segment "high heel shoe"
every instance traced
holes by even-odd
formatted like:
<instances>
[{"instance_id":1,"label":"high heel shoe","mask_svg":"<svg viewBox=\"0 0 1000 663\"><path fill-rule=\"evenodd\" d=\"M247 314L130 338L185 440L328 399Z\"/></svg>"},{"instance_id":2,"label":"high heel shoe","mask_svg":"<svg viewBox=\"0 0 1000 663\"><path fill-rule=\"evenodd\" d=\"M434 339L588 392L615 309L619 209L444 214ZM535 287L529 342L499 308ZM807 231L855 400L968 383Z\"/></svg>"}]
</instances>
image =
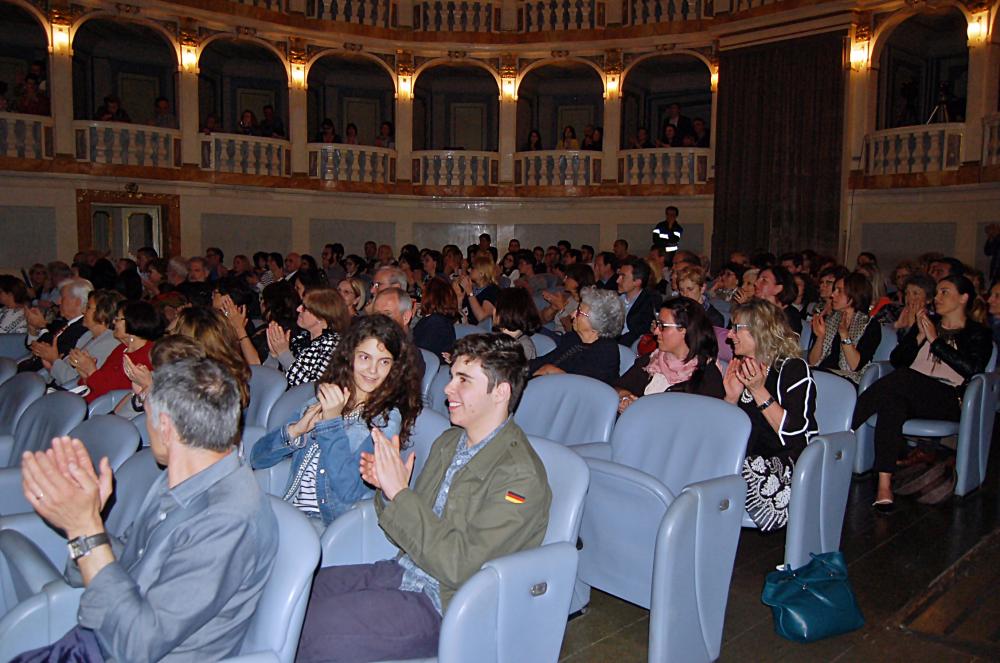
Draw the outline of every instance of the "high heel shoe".
<instances>
[{"instance_id":1,"label":"high heel shoe","mask_svg":"<svg viewBox=\"0 0 1000 663\"><path fill-rule=\"evenodd\" d=\"M884 515L889 515L895 511L894 501L891 499L878 499L873 502L872 506L877 513Z\"/></svg>"}]
</instances>

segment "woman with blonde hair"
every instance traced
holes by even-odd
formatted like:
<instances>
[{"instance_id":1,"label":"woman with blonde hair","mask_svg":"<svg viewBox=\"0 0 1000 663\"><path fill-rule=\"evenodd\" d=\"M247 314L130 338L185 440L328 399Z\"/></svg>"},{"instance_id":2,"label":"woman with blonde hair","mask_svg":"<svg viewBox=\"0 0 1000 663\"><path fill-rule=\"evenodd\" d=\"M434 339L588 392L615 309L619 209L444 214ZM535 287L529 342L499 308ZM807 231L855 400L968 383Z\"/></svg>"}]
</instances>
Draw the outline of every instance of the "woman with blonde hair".
<instances>
[{"instance_id":1,"label":"woman with blonde hair","mask_svg":"<svg viewBox=\"0 0 1000 663\"><path fill-rule=\"evenodd\" d=\"M708 320L713 327L725 328L724 316L710 303L707 293L707 283L705 271L701 267L691 266L685 268L679 272L677 278L678 292L681 296L686 297L701 304Z\"/></svg>"},{"instance_id":2,"label":"woman with blonde hair","mask_svg":"<svg viewBox=\"0 0 1000 663\"><path fill-rule=\"evenodd\" d=\"M452 282L452 286L460 302L459 306L466 315L469 324L475 325L484 320L493 317L500 289L497 283L495 263L490 255L477 255L473 260L469 275L465 276Z\"/></svg>"},{"instance_id":3,"label":"woman with blonde hair","mask_svg":"<svg viewBox=\"0 0 1000 663\"><path fill-rule=\"evenodd\" d=\"M346 305L349 317L353 318L359 314L364 308L367 302L366 290L362 281L355 277L349 277L342 280L337 286L337 290Z\"/></svg>"},{"instance_id":4,"label":"woman with blonde hair","mask_svg":"<svg viewBox=\"0 0 1000 663\"><path fill-rule=\"evenodd\" d=\"M732 326L728 334L734 349L734 356L724 375L725 400L740 407L749 417L752 425L742 472L748 488L746 510L762 532L782 528L787 523L791 481L795 462L811 437L819 432L815 418L816 387L808 364L802 359L797 334L792 331L782 310L777 305L762 299L756 298L736 307L732 314Z\"/></svg>"}]
</instances>

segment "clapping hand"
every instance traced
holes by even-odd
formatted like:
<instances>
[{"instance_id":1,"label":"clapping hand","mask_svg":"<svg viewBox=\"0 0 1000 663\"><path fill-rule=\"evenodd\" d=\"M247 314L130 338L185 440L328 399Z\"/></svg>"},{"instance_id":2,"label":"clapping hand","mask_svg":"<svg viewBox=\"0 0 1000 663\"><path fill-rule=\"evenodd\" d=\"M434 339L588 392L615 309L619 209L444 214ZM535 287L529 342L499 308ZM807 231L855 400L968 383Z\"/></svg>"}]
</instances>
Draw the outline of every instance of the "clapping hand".
<instances>
[{"instance_id":1,"label":"clapping hand","mask_svg":"<svg viewBox=\"0 0 1000 663\"><path fill-rule=\"evenodd\" d=\"M142 364L137 364L126 354L123 359L123 369L126 376L133 384L133 391L138 394L146 392L152 385L152 377L150 369L146 366Z\"/></svg>"},{"instance_id":2,"label":"clapping hand","mask_svg":"<svg viewBox=\"0 0 1000 663\"><path fill-rule=\"evenodd\" d=\"M311 431L322 417L322 404L316 403L306 409L299 421L289 424L287 430L289 438L294 439Z\"/></svg>"},{"instance_id":3,"label":"clapping hand","mask_svg":"<svg viewBox=\"0 0 1000 663\"><path fill-rule=\"evenodd\" d=\"M822 313L812 316L811 326L813 334L820 343L825 338L826 330L826 324L824 316Z\"/></svg>"},{"instance_id":4,"label":"clapping hand","mask_svg":"<svg viewBox=\"0 0 1000 663\"><path fill-rule=\"evenodd\" d=\"M245 331L247 319L245 306L236 306L229 294L220 296L220 302L221 310L226 319L239 337L243 336Z\"/></svg>"},{"instance_id":5,"label":"clapping hand","mask_svg":"<svg viewBox=\"0 0 1000 663\"><path fill-rule=\"evenodd\" d=\"M723 377L723 381L726 401L735 404L742 393L744 386L738 375L738 370L742 360L735 356L730 362Z\"/></svg>"},{"instance_id":6,"label":"clapping hand","mask_svg":"<svg viewBox=\"0 0 1000 663\"><path fill-rule=\"evenodd\" d=\"M744 358L740 363L737 373L737 377L746 389L751 392L763 386L766 375L766 370L765 366L754 358Z\"/></svg>"},{"instance_id":7,"label":"clapping hand","mask_svg":"<svg viewBox=\"0 0 1000 663\"><path fill-rule=\"evenodd\" d=\"M398 435L393 436L390 441L379 428L372 428L372 435L374 446L374 453L370 454L365 452L361 453L360 468L360 473L365 482L381 490L387 499L391 501L399 492L408 486L415 462L415 454L411 452L405 463L400 459L400 441Z\"/></svg>"},{"instance_id":8,"label":"clapping hand","mask_svg":"<svg viewBox=\"0 0 1000 663\"><path fill-rule=\"evenodd\" d=\"M272 355L277 356L289 351L290 349L290 332L286 332L282 327L275 322L271 322L268 326L266 334L269 350Z\"/></svg>"},{"instance_id":9,"label":"clapping hand","mask_svg":"<svg viewBox=\"0 0 1000 663\"><path fill-rule=\"evenodd\" d=\"M350 390L331 383L321 383L317 390L317 395L322 411L323 419L329 420L342 416L342 412L350 397Z\"/></svg>"},{"instance_id":10,"label":"clapping hand","mask_svg":"<svg viewBox=\"0 0 1000 663\"><path fill-rule=\"evenodd\" d=\"M916 322L919 328L918 341L925 339L932 344L936 340L938 336L936 327L933 321L931 321L926 310L921 309L916 315Z\"/></svg>"},{"instance_id":11,"label":"clapping hand","mask_svg":"<svg viewBox=\"0 0 1000 663\"><path fill-rule=\"evenodd\" d=\"M27 499L41 516L54 526L64 530L69 538L104 531L100 513L112 492L113 475L107 457L100 461L100 475L96 473L86 449L80 440L67 437L59 437L52 440L52 447L44 452L25 452L22 457L22 488Z\"/></svg>"}]
</instances>

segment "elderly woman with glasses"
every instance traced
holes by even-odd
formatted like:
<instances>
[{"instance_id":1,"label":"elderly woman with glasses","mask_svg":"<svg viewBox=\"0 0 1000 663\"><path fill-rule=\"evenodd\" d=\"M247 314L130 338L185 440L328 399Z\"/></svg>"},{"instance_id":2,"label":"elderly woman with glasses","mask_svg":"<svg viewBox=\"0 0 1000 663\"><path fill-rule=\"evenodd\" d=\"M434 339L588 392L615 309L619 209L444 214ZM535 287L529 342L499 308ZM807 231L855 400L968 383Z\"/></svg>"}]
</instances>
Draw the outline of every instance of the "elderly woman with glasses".
<instances>
[{"instance_id":1,"label":"elderly woman with glasses","mask_svg":"<svg viewBox=\"0 0 1000 663\"><path fill-rule=\"evenodd\" d=\"M342 296L333 288L317 288L307 292L298 309L297 325L302 331L295 337L273 320L268 326L266 332L270 355L265 365L279 364L285 373L289 387L318 380L325 372L342 334L349 325L350 319Z\"/></svg>"},{"instance_id":2,"label":"elderly woman with glasses","mask_svg":"<svg viewBox=\"0 0 1000 663\"><path fill-rule=\"evenodd\" d=\"M612 385L616 382L619 374L619 352L616 338L621 332L624 322L625 312L623 303L615 292L588 287L580 291L581 301L574 315L573 330L562 337L556 349L530 362L530 368L535 376L559 373L569 373L587 376Z\"/></svg>"},{"instance_id":3,"label":"elderly woman with glasses","mask_svg":"<svg viewBox=\"0 0 1000 663\"><path fill-rule=\"evenodd\" d=\"M735 355L723 378L726 401L738 406L749 416L752 426L742 471L748 489L746 509L757 526L764 532L783 527L787 523L791 481L795 462L811 437L819 432L815 418L816 386L809 367L802 358L797 335L789 326L787 318L777 305L763 299L753 299L735 308L732 315L733 324L728 336L733 345Z\"/></svg>"},{"instance_id":4,"label":"elderly woman with glasses","mask_svg":"<svg viewBox=\"0 0 1000 663\"><path fill-rule=\"evenodd\" d=\"M718 343L711 324L699 302L683 296L667 300L661 305L658 315L650 326L657 341L657 349L647 356L639 357L634 364L614 385L620 396L619 407L620 413L641 396L669 391L691 393L722 399L725 395L721 374L716 364Z\"/></svg>"}]
</instances>

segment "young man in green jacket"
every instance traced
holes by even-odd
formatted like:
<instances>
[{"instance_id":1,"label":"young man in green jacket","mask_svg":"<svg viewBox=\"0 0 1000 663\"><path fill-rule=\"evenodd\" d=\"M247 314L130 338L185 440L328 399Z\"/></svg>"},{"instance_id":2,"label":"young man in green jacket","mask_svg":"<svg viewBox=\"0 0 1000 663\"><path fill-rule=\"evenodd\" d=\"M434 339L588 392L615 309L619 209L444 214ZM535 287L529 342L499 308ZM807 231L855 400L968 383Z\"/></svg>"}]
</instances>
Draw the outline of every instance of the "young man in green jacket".
<instances>
[{"instance_id":1,"label":"young man in green jacket","mask_svg":"<svg viewBox=\"0 0 1000 663\"><path fill-rule=\"evenodd\" d=\"M434 442L424 467L412 488L408 487L413 467L413 454L404 462L400 456L398 436L390 441L374 430L375 454L363 454L360 470L364 480L378 488L375 503L381 528L401 549L396 558L371 564L322 568L314 583L297 656L299 662L367 661L436 656L442 616L456 590L488 560L540 545L546 530L551 497L544 466L511 416L518 403L527 379L527 364L521 344L504 334L483 334L460 338L453 350L452 378L446 389L452 427Z\"/></svg>"}]
</instances>

